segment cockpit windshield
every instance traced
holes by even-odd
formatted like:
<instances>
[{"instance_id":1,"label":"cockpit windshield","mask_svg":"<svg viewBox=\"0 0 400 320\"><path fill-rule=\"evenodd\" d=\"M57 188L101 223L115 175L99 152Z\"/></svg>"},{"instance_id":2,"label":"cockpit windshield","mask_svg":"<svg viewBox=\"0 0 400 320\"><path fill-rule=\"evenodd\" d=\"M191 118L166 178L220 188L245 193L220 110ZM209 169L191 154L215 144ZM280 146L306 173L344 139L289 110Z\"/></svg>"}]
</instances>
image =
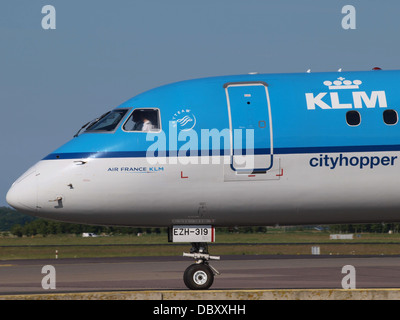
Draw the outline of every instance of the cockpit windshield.
<instances>
[{"instance_id":1,"label":"cockpit windshield","mask_svg":"<svg viewBox=\"0 0 400 320\"><path fill-rule=\"evenodd\" d=\"M107 112L98 118L85 124L78 132L74 137L78 136L81 131L85 128L87 129L83 132L109 132L114 131L125 115L129 109L118 109Z\"/></svg>"}]
</instances>

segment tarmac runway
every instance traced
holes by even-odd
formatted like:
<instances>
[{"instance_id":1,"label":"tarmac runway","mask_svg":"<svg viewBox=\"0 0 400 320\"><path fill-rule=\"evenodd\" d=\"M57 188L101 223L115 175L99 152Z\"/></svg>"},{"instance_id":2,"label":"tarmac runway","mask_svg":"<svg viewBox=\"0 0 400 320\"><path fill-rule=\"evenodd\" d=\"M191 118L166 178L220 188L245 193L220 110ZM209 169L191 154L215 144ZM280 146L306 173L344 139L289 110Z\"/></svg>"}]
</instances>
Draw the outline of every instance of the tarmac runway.
<instances>
[{"instance_id":1,"label":"tarmac runway","mask_svg":"<svg viewBox=\"0 0 400 320\"><path fill-rule=\"evenodd\" d=\"M146 290L186 290L183 280L183 271L194 261L184 257L131 257L129 258L100 258L36 260L16 260L0 261L0 295L13 294L84 292ZM342 273L342 268L348 264L354 267L356 288L400 288L400 256L288 256L244 255L242 256L223 256L220 261L215 261L211 264L222 274L217 276L211 289L342 289L342 280L348 273ZM43 289L42 281L48 274L41 269L47 265L53 266L55 271L55 289Z\"/></svg>"}]
</instances>

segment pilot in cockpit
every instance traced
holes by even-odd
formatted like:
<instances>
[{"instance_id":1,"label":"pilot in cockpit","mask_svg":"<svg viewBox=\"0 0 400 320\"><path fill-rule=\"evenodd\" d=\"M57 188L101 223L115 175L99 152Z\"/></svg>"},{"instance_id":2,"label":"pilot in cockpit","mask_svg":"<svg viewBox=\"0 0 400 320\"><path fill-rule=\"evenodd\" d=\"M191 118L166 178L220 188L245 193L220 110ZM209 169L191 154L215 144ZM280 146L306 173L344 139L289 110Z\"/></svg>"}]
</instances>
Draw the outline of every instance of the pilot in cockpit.
<instances>
[{"instance_id":1,"label":"pilot in cockpit","mask_svg":"<svg viewBox=\"0 0 400 320\"><path fill-rule=\"evenodd\" d=\"M136 123L135 124L133 128L133 131L140 131L144 132L151 131L155 128L154 127L152 123L148 118L149 118L146 112L144 110L137 115L137 119L134 119Z\"/></svg>"}]
</instances>

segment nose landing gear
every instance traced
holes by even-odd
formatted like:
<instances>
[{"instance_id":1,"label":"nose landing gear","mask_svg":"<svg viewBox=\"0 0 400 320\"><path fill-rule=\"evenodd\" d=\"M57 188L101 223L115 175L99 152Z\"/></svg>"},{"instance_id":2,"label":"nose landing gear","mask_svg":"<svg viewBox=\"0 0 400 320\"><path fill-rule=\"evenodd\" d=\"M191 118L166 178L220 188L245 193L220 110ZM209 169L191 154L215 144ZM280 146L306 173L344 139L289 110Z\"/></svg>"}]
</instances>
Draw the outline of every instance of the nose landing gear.
<instances>
[{"instance_id":1,"label":"nose landing gear","mask_svg":"<svg viewBox=\"0 0 400 320\"><path fill-rule=\"evenodd\" d=\"M190 257L196 260L196 263L192 264L185 270L183 278L185 284L189 289L196 290L205 290L211 287L213 283L214 279L214 275L218 275L221 273L210 265L208 261L211 260L220 260L220 256L213 256L209 255L208 251L208 247L207 243L203 243L192 243L192 247L189 253L183 253L183 256Z\"/></svg>"}]
</instances>

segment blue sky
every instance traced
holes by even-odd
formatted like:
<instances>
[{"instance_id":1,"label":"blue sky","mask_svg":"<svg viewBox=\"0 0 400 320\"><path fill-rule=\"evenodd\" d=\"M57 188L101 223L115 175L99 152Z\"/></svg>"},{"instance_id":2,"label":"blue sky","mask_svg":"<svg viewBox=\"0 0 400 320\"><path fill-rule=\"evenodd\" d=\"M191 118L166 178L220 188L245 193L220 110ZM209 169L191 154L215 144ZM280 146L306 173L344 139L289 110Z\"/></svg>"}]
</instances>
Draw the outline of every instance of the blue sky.
<instances>
[{"instance_id":1,"label":"blue sky","mask_svg":"<svg viewBox=\"0 0 400 320\"><path fill-rule=\"evenodd\" d=\"M0 182L0 206L6 205L5 195L12 182L31 166L72 137L82 124L111 109L139 93L160 85L193 78L254 72L267 73L305 72L309 68L313 71L368 70L376 66L386 69L400 69L400 43L398 36L400 29L400 2L396 0L373 1L291 0L272 1L266 0L205 0L201 1L181 0L121 0L111 1L45 0L1 0L0 5L0 142L1 151ZM41 25L42 7L49 4L56 8L56 30L44 30ZM349 4L356 8L356 30L342 29L342 7Z\"/></svg>"}]
</instances>

